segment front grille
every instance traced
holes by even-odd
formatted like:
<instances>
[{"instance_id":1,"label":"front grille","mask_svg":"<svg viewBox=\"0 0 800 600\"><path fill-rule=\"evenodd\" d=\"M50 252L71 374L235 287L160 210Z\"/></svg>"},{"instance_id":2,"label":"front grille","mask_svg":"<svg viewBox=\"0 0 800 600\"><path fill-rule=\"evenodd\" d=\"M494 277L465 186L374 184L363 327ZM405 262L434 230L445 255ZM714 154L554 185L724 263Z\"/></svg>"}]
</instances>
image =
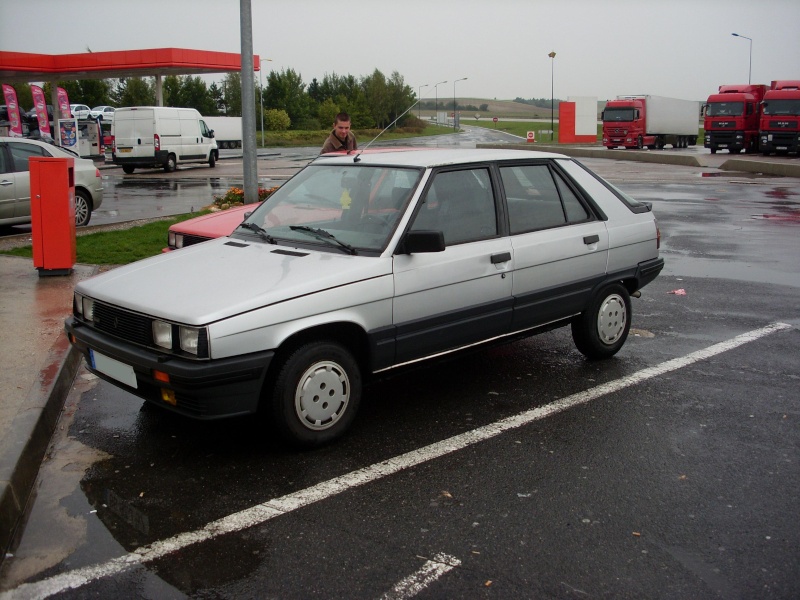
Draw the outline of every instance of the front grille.
<instances>
[{"instance_id":1,"label":"front grille","mask_svg":"<svg viewBox=\"0 0 800 600\"><path fill-rule=\"evenodd\" d=\"M713 122L711 129L728 129L735 128L736 124L734 121L722 121L718 122Z\"/></svg>"},{"instance_id":2,"label":"front grille","mask_svg":"<svg viewBox=\"0 0 800 600\"><path fill-rule=\"evenodd\" d=\"M100 302L95 302L94 309L94 325L97 329L116 337L144 346L152 346L153 342L152 335L152 320L148 317L129 312Z\"/></svg>"},{"instance_id":3,"label":"front grille","mask_svg":"<svg viewBox=\"0 0 800 600\"><path fill-rule=\"evenodd\" d=\"M185 247L197 244L208 241L213 238L211 238L197 235L183 234L183 247Z\"/></svg>"},{"instance_id":4,"label":"front grille","mask_svg":"<svg viewBox=\"0 0 800 600\"><path fill-rule=\"evenodd\" d=\"M153 318L100 302L94 301L94 318L91 324L94 328L114 337L138 345L155 349L161 352L168 352L168 350L156 346L153 339L152 326ZM208 333L206 328L199 328L198 351L197 356L184 352L180 347L179 325L172 324L173 353L189 358L209 358L209 348Z\"/></svg>"}]
</instances>

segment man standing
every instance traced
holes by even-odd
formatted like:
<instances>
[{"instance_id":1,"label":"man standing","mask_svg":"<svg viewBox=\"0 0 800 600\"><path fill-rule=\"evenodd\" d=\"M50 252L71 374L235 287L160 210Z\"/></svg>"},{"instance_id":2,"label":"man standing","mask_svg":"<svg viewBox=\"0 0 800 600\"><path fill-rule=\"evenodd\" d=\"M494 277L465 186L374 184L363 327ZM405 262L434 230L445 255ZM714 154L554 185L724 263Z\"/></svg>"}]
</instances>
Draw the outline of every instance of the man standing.
<instances>
[{"instance_id":1,"label":"man standing","mask_svg":"<svg viewBox=\"0 0 800 600\"><path fill-rule=\"evenodd\" d=\"M357 149L357 143L355 135L350 131L351 127L351 120L349 115L345 112L341 112L335 116L334 128L326 140L320 154L345 150L349 153Z\"/></svg>"}]
</instances>

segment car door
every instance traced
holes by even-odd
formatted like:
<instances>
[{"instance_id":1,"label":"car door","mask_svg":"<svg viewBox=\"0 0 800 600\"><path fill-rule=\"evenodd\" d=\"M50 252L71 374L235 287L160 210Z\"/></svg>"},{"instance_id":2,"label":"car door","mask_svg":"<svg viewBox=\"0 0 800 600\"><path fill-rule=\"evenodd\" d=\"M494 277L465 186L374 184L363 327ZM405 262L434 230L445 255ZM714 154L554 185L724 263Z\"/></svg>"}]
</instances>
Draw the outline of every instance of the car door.
<instances>
[{"instance_id":1,"label":"car door","mask_svg":"<svg viewBox=\"0 0 800 600\"><path fill-rule=\"evenodd\" d=\"M14 217L16 198L16 174L13 168L13 163L7 151L7 144L0 142L0 222Z\"/></svg>"},{"instance_id":2,"label":"car door","mask_svg":"<svg viewBox=\"0 0 800 600\"><path fill-rule=\"evenodd\" d=\"M396 328L396 364L461 347L503 334L509 329L511 315L511 247L509 238L503 235L498 217L496 196L489 167L482 166L435 172L419 204L410 229L443 231L446 247L443 252L396 255L394 261L395 293L393 309L393 321Z\"/></svg>"},{"instance_id":3,"label":"car door","mask_svg":"<svg viewBox=\"0 0 800 600\"><path fill-rule=\"evenodd\" d=\"M28 158L33 157L52 156L40 145L20 142L8 142L7 146L9 151L15 176L16 184L14 208L14 218L26 217L30 217L31 213L30 200L30 180L29 165Z\"/></svg>"},{"instance_id":4,"label":"car door","mask_svg":"<svg viewBox=\"0 0 800 600\"><path fill-rule=\"evenodd\" d=\"M500 165L499 170L505 196L514 258L514 269L512 277L512 293L514 301L513 330L517 331L552 322L582 312L596 284L605 277L608 259L608 235L605 223L582 198L576 185L548 161Z\"/></svg>"}]
</instances>

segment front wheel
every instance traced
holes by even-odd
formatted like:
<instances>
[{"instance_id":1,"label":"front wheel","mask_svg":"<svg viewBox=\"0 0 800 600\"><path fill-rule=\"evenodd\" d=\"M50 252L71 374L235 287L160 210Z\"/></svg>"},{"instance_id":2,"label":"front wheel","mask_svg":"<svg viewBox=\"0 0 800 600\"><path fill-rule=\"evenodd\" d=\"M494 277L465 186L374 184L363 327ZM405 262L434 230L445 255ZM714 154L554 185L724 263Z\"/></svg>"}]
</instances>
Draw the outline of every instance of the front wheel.
<instances>
[{"instance_id":1,"label":"front wheel","mask_svg":"<svg viewBox=\"0 0 800 600\"><path fill-rule=\"evenodd\" d=\"M362 385L360 369L357 362L348 349L336 342L328 340L308 343L294 350L279 368L272 392L271 413L273 425L285 440L302 447L314 447L331 441L343 435L353 421L360 402Z\"/></svg>"},{"instance_id":2,"label":"front wheel","mask_svg":"<svg viewBox=\"0 0 800 600\"><path fill-rule=\"evenodd\" d=\"M91 217L92 205L91 199L88 194L88 193L82 190L75 190L75 220L76 226L83 226L88 225Z\"/></svg>"},{"instance_id":3,"label":"front wheel","mask_svg":"<svg viewBox=\"0 0 800 600\"><path fill-rule=\"evenodd\" d=\"M214 152L212 151L209 156L209 158L208 163L210 168L214 168L216 163L216 158Z\"/></svg>"},{"instance_id":4,"label":"front wheel","mask_svg":"<svg viewBox=\"0 0 800 600\"><path fill-rule=\"evenodd\" d=\"M643 139L641 135L639 137L638 135L636 147L639 150L643 149Z\"/></svg>"},{"instance_id":5,"label":"front wheel","mask_svg":"<svg viewBox=\"0 0 800 600\"><path fill-rule=\"evenodd\" d=\"M577 349L589 359L600 359L609 358L617 353L623 346L629 333L631 308L630 296L626 288L620 284L611 284L602 289L594 298L587 309L572 321L572 336Z\"/></svg>"}]
</instances>

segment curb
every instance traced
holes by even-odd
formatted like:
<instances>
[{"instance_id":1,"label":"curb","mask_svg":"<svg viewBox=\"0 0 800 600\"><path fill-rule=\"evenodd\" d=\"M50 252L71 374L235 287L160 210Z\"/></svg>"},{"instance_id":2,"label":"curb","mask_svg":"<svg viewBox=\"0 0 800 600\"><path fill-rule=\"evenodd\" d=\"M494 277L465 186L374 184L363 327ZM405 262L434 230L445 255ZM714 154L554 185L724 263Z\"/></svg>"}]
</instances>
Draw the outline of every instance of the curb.
<instances>
[{"instance_id":1,"label":"curb","mask_svg":"<svg viewBox=\"0 0 800 600\"><path fill-rule=\"evenodd\" d=\"M62 335L50 349L37 381L28 393L24 408L14 418L11 432L3 442L0 453L0 542L4 553L10 548L20 528L42 462L45 456L65 402L80 365L81 355L71 347L66 336Z\"/></svg>"}]
</instances>

